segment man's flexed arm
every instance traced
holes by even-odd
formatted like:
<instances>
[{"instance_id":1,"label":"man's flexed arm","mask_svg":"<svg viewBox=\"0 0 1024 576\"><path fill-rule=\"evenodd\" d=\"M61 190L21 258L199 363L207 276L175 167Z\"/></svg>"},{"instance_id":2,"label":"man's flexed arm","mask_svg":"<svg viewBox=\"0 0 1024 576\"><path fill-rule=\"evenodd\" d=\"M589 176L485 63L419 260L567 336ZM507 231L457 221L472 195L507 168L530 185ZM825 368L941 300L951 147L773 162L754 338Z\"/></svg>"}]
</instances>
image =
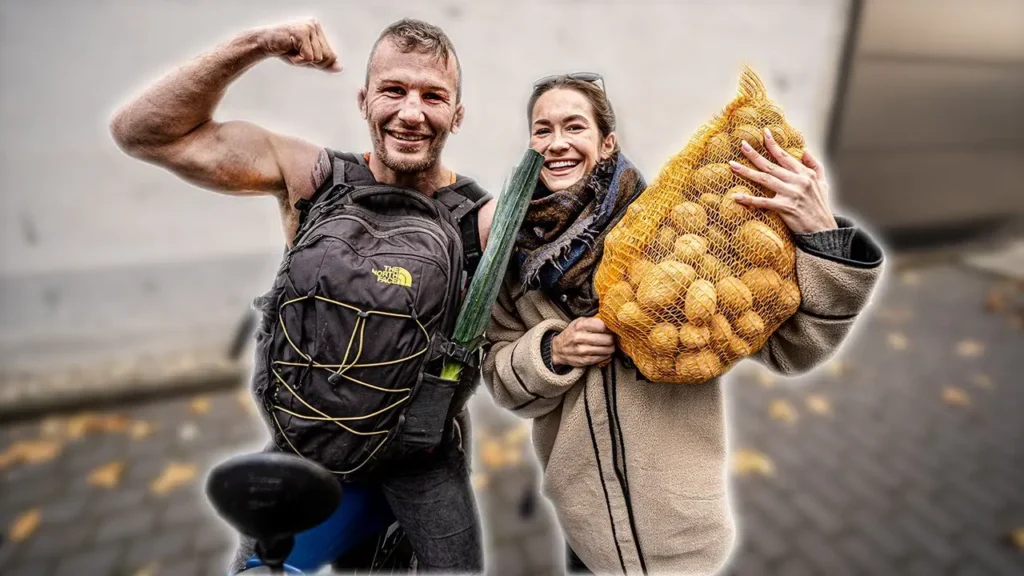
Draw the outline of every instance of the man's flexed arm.
<instances>
[{"instance_id":1,"label":"man's flexed arm","mask_svg":"<svg viewBox=\"0 0 1024 576\"><path fill-rule=\"evenodd\" d=\"M111 122L111 130L117 144L130 155L159 165L200 186L227 193L289 193L287 197L306 196L316 188L316 172L327 169L321 148L303 140L279 135L247 122L215 122L212 117L228 86L246 70L266 58L278 56L290 63L333 71L342 69L318 22L306 21L275 26L246 32L166 75L116 112Z\"/></svg>"}]
</instances>

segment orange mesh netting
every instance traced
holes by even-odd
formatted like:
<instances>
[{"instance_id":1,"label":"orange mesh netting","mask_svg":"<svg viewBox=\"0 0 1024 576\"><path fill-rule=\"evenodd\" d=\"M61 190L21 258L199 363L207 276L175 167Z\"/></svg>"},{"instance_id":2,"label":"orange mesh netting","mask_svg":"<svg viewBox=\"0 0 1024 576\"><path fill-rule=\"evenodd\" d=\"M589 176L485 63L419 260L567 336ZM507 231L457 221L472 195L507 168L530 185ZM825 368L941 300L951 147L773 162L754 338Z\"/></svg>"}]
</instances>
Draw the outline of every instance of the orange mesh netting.
<instances>
[{"instance_id":1,"label":"orange mesh netting","mask_svg":"<svg viewBox=\"0 0 1024 576\"><path fill-rule=\"evenodd\" d=\"M594 278L600 301L599 316L619 338L619 346L634 362L647 379L657 382L700 383L722 374L734 362L760 349L769 337L797 308L801 299L795 276L795 253L788 228L774 212L743 207L730 198L734 192L767 197L775 194L734 174L727 163L732 159L752 167L739 148L744 139L769 160L773 160L763 145L763 128L769 127L777 142L796 158L802 158L803 136L786 122L782 110L767 98L764 86L753 71L745 67L741 78L739 96L709 123L700 128L681 152L669 160L653 183L636 200L606 238L603 258Z\"/></svg>"}]
</instances>

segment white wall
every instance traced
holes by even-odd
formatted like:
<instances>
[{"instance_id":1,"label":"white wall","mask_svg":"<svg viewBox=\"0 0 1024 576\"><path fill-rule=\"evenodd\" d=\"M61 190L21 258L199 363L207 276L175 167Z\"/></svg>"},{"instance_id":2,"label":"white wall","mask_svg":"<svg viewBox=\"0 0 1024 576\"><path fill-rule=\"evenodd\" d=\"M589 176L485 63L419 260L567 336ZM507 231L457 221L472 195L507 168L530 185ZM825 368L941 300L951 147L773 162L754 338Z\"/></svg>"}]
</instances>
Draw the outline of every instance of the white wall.
<instances>
[{"instance_id":1,"label":"white wall","mask_svg":"<svg viewBox=\"0 0 1024 576\"><path fill-rule=\"evenodd\" d=\"M496 190L526 144L523 107L533 80L549 73L589 69L603 73L619 117L624 148L651 178L668 155L679 149L700 123L733 96L740 63L750 62L761 72L771 92L814 145L820 144L831 101L847 4L845 0L812 0L667 2L448 2L297 2L224 0L218 1L5 1L0 8L0 119L0 193L0 276L274 252L282 245L274 201L224 197L183 184L161 170L128 159L115 149L106 130L109 116L120 102L168 69L247 27L310 15L319 17L348 69L335 77L269 60L233 85L218 117L242 118L341 149L362 150L368 147L367 131L356 113L355 96L372 43L383 26L403 16L420 16L443 27L452 37L463 61L467 115L464 131L449 141L446 161Z\"/></svg>"}]
</instances>

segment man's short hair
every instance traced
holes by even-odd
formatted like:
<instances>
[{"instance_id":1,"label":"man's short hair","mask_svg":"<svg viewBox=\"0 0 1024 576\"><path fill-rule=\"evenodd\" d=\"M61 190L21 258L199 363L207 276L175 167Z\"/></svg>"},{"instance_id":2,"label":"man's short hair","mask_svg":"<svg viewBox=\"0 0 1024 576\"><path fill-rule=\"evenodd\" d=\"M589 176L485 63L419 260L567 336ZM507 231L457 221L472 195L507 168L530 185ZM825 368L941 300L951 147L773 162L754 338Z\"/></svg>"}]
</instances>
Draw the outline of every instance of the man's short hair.
<instances>
[{"instance_id":1,"label":"man's short hair","mask_svg":"<svg viewBox=\"0 0 1024 576\"><path fill-rule=\"evenodd\" d=\"M450 39L442 29L436 26L420 20L409 18L405 18L393 23L384 29L374 44L368 59L365 84L369 85L370 66L380 43L386 39L392 40L403 54L414 51L433 54L447 66L449 57L455 58L457 73L457 91L456 102L460 101L462 89L462 74L461 65L453 44Z\"/></svg>"}]
</instances>

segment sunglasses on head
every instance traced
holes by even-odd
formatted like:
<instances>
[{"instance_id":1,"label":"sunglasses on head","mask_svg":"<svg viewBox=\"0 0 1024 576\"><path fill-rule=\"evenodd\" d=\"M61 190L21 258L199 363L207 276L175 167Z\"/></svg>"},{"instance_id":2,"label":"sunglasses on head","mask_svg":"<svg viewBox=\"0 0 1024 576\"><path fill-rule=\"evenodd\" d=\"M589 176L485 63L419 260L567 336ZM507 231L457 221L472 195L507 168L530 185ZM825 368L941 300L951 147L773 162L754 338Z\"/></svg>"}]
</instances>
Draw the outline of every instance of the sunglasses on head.
<instances>
[{"instance_id":1,"label":"sunglasses on head","mask_svg":"<svg viewBox=\"0 0 1024 576\"><path fill-rule=\"evenodd\" d=\"M582 81L592 83L598 86L602 91L605 89L603 77L599 74L590 72L575 72L577 73L562 74L547 76L537 80L534 84L534 89L562 79L569 79Z\"/></svg>"}]
</instances>

